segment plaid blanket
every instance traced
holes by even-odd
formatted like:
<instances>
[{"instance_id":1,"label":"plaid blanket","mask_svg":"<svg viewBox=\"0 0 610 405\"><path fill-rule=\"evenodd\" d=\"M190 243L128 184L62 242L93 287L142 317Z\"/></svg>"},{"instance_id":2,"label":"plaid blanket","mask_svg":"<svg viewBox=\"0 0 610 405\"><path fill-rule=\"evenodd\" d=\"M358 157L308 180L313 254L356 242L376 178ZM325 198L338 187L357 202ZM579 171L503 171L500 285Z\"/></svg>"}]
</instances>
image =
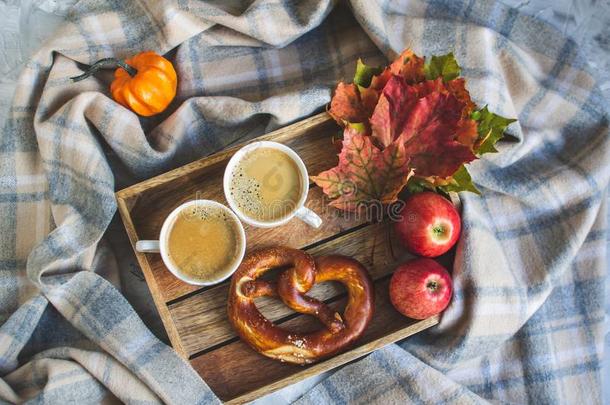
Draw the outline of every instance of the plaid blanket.
<instances>
[{"instance_id":1,"label":"plaid blanket","mask_svg":"<svg viewBox=\"0 0 610 405\"><path fill-rule=\"evenodd\" d=\"M381 64L407 46L424 55L455 52L474 99L499 113L520 119L510 128L517 141L501 143L499 153L472 164L472 177L484 196L462 195L464 228L454 265L455 296L438 327L344 367L306 393L299 403L378 403L417 402L479 403L487 401L549 403L601 403L600 371L603 336L607 223L605 198L610 176L610 144L606 104L573 43L542 23L492 1L441 0L390 2L352 0L348 6L328 0L303 1L205 2L187 0L82 2L75 5L68 22L34 57L23 71L0 143L0 400L43 402L211 403L218 400L188 365L151 334L121 293L104 233L116 211L113 190L322 110L337 79L352 77L356 59L361 56L369 64ZM162 116L141 119L112 100L108 92L109 75L72 84L68 78L80 73L83 66L104 57L126 57L146 48L169 55L180 77L177 99Z\"/></svg>"}]
</instances>

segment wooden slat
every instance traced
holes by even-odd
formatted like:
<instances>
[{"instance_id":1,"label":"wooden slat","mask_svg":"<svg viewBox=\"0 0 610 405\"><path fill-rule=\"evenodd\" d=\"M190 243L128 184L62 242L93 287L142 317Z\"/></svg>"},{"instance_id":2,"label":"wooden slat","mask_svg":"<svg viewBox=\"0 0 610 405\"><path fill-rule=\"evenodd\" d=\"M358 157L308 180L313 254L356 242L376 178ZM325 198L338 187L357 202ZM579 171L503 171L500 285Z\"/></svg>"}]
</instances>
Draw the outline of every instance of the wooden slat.
<instances>
[{"instance_id":1,"label":"wooden slat","mask_svg":"<svg viewBox=\"0 0 610 405\"><path fill-rule=\"evenodd\" d=\"M375 316L364 334L356 344L354 349L317 364L306 366L301 366L284 363L264 357L239 340L190 360L191 364L215 393L224 401L235 403L243 403L254 399L259 396L344 364L360 357L376 349L418 332L437 323L439 317L433 317L423 321L416 321L402 316L390 304L388 294L389 279L385 278L375 284L376 301ZM301 315L280 325L290 330L306 332L320 327L312 317ZM344 306L344 299L330 305L336 308Z\"/></svg>"},{"instance_id":2,"label":"wooden slat","mask_svg":"<svg viewBox=\"0 0 610 405\"><path fill-rule=\"evenodd\" d=\"M185 351L190 356L236 336L226 316L226 305L228 293L228 282L168 306L169 310ZM393 229L385 223L369 225L327 242L307 251L312 255L319 256L334 254L342 254L359 260L368 270L373 279L378 279L392 272L397 263L411 256L395 244L391 250L389 246L389 238L395 242L395 238L390 238L388 233ZM262 298L257 301L257 305L263 314L269 319L275 321L294 313L280 301L272 298ZM345 289L339 285L325 284L313 288L310 294L319 299L326 300L343 293Z\"/></svg>"}]
</instances>

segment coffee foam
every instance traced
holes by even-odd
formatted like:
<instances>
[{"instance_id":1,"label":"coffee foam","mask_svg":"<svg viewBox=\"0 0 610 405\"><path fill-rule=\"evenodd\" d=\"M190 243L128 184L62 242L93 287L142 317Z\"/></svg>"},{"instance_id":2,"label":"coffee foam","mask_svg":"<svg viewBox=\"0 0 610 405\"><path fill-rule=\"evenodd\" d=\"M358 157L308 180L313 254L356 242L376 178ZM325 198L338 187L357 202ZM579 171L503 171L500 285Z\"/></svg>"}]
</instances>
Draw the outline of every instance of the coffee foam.
<instances>
[{"instance_id":1,"label":"coffee foam","mask_svg":"<svg viewBox=\"0 0 610 405\"><path fill-rule=\"evenodd\" d=\"M229 192L233 200L236 204L239 210L251 216L259 217L264 215L265 205L262 203L261 186L259 181L246 175L243 167L237 166L232 175Z\"/></svg>"},{"instance_id":2,"label":"coffee foam","mask_svg":"<svg viewBox=\"0 0 610 405\"><path fill-rule=\"evenodd\" d=\"M250 151L244 155L239 163L235 165L231 174L228 192L238 211L247 217L263 222L276 221L285 218L294 212L297 207L302 186L299 169L292 157L283 151L272 148L263 147ZM286 180L292 177L291 184L295 184L295 189L281 191L282 177ZM280 194L272 198L275 192Z\"/></svg>"},{"instance_id":3,"label":"coffee foam","mask_svg":"<svg viewBox=\"0 0 610 405\"><path fill-rule=\"evenodd\" d=\"M196 219L202 220L221 219L225 221L235 221L227 212L220 208L203 204L199 204L195 203L187 209L183 210L178 215L183 217L181 218L197 220Z\"/></svg>"}]
</instances>

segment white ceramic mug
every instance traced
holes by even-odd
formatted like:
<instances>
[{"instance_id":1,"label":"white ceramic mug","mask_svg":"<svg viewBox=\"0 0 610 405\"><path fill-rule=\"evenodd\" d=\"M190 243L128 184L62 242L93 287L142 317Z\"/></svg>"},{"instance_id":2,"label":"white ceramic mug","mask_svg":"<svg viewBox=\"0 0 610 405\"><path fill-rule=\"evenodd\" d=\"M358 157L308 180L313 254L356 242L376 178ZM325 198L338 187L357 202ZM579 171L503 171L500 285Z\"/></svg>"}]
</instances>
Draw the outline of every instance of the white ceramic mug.
<instances>
[{"instance_id":1,"label":"white ceramic mug","mask_svg":"<svg viewBox=\"0 0 610 405\"><path fill-rule=\"evenodd\" d=\"M171 273L179 279L187 283L195 285L206 286L217 284L231 276L239 266L245 253L246 245L246 236L242 225L238 217L227 207L215 201L209 200L194 200L185 203L174 209L165 220L162 226L160 233L159 240L141 240L136 242L136 251L144 253L160 253L165 266L169 269ZM169 232L177 218L181 213L185 212L194 205L201 206L209 206L218 208L228 215L235 221L238 232L237 238L240 245L238 253L229 271L223 273L219 279L208 281L203 281L190 277L182 272L170 259L168 253L168 244Z\"/></svg>"},{"instance_id":2,"label":"white ceramic mug","mask_svg":"<svg viewBox=\"0 0 610 405\"><path fill-rule=\"evenodd\" d=\"M284 145L276 142L268 141L257 141L243 147L234 154L227 165L224 173L223 184L225 197L230 207L242 221L250 225L263 228L270 228L285 224L295 216L314 228L318 228L322 223L322 219L314 212L304 206L307 198L309 180L306 166L296 152ZM270 148L279 150L289 156L295 163L299 171L301 178L302 189L301 194L294 210L288 215L278 220L265 222L257 220L248 216L241 211L230 192L230 185L232 174L238 164L246 154L258 148Z\"/></svg>"}]
</instances>

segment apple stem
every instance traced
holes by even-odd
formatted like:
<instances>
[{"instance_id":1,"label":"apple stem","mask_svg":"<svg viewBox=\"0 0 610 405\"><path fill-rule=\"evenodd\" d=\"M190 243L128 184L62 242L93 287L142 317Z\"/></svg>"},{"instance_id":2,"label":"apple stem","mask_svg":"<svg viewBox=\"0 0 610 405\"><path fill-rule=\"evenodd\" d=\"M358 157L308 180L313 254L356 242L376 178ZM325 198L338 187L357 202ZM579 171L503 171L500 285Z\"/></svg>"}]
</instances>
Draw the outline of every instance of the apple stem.
<instances>
[{"instance_id":1,"label":"apple stem","mask_svg":"<svg viewBox=\"0 0 610 405\"><path fill-rule=\"evenodd\" d=\"M426 286L427 288L428 289L433 292L437 290L438 286L438 283L435 281L429 281Z\"/></svg>"},{"instance_id":2,"label":"apple stem","mask_svg":"<svg viewBox=\"0 0 610 405\"><path fill-rule=\"evenodd\" d=\"M445 230L443 226L442 225L438 225L434 227L433 228L433 232L438 236L440 236L444 234Z\"/></svg>"}]
</instances>

